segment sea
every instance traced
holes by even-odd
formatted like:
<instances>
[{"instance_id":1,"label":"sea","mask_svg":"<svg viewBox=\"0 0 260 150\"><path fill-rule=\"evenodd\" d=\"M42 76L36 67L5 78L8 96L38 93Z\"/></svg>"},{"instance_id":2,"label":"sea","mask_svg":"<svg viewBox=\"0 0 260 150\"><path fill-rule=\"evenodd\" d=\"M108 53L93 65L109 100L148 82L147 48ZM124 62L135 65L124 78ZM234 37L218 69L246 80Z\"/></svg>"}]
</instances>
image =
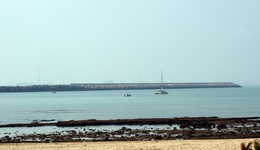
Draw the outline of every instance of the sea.
<instances>
[{"instance_id":1,"label":"sea","mask_svg":"<svg viewBox=\"0 0 260 150\"><path fill-rule=\"evenodd\" d=\"M154 94L156 90L121 90L99 91L88 91L58 92L54 93L50 92L38 92L16 93L0 93L0 124L19 123L29 123L35 120L55 120L59 121L72 120L103 119L120 119L143 118L156 118L191 117L206 117L210 116L227 117L245 117L260 116L260 87L243 87L241 88L218 88L184 89L168 89L169 94L159 95ZM130 93L132 97L124 97L124 93Z\"/></svg>"},{"instance_id":2,"label":"sea","mask_svg":"<svg viewBox=\"0 0 260 150\"><path fill-rule=\"evenodd\" d=\"M163 118L186 117L209 117L213 116L222 117L255 117L260 115L260 87L243 87L239 88L206 88L184 89L166 89L170 94L156 95L154 90L119 90L97 91L82 91L60 92L53 93L51 92L37 92L15 93L0 93L0 124L21 123L30 123L34 121L61 121L74 120L103 119L122 119L145 118ZM2 128L0 132L0 136L5 134L3 132L9 131L15 129ZM132 97L124 97L124 93L130 93Z\"/></svg>"}]
</instances>

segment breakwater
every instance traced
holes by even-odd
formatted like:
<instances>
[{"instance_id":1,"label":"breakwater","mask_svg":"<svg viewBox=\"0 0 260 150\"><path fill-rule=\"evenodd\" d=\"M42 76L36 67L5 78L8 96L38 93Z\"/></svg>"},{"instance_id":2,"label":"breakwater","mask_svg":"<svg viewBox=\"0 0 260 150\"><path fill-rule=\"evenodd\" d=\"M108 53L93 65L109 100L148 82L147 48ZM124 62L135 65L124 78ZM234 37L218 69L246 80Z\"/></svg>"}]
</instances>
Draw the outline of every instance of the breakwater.
<instances>
[{"instance_id":1,"label":"breakwater","mask_svg":"<svg viewBox=\"0 0 260 150\"><path fill-rule=\"evenodd\" d=\"M73 84L61 85L40 85L20 86L0 86L0 92L39 92L60 91L85 91L104 90L132 90L153 89L157 89L161 88L162 84L160 83L112 83L108 84L94 83L71 83ZM203 83L164 83L162 88L169 89L192 88L228 88L241 87L240 85L230 82L207 82Z\"/></svg>"}]
</instances>

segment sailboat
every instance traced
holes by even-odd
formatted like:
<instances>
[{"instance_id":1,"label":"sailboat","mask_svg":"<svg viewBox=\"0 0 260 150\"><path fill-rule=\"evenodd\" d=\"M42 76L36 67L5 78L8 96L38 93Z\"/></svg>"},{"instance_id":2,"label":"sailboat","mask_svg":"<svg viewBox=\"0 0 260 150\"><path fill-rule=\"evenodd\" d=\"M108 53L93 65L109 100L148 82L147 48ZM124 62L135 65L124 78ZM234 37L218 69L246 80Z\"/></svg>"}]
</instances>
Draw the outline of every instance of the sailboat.
<instances>
[{"instance_id":1,"label":"sailboat","mask_svg":"<svg viewBox=\"0 0 260 150\"><path fill-rule=\"evenodd\" d=\"M161 89L158 90L154 93L157 94L168 94L168 92L164 90L163 89L163 84L164 86L163 79L163 72L161 70Z\"/></svg>"}]
</instances>

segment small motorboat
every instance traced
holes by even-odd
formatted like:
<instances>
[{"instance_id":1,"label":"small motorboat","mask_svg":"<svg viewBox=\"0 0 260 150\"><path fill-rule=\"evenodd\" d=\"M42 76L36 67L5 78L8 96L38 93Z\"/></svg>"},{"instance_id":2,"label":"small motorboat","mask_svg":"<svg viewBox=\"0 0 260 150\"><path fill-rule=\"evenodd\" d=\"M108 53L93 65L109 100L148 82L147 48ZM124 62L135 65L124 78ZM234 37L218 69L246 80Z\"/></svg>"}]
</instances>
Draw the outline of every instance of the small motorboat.
<instances>
[{"instance_id":1,"label":"small motorboat","mask_svg":"<svg viewBox=\"0 0 260 150\"><path fill-rule=\"evenodd\" d=\"M130 97L132 95L129 93L124 94L125 97Z\"/></svg>"}]
</instances>

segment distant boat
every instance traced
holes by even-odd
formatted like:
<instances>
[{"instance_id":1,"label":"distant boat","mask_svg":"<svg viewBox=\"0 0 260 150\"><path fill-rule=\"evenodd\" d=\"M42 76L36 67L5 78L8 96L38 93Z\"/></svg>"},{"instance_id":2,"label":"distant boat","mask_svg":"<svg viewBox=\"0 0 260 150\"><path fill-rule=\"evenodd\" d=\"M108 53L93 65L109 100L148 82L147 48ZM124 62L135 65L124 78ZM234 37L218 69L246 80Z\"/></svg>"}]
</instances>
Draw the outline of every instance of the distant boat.
<instances>
[{"instance_id":1,"label":"distant boat","mask_svg":"<svg viewBox=\"0 0 260 150\"><path fill-rule=\"evenodd\" d=\"M158 90L154 93L157 94L168 94L168 92L164 90L163 89L164 84L163 81L163 73L161 70L161 89Z\"/></svg>"},{"instance_id":2,"label":"distant boat","mask_svg":"<svg viewBox=\"0 0 260 150\"><path fill-rule=\"evenodd\" d=\"M130 97L132 95L129 93L124 94L125 97Z\"/></svg>"},{"instance_id":3,"label":"distant boat","mask_svg":"<svg viewBox=\"0 0 260 150\"><path fill-rule=\"evenodd\" d=\"M53 94L57 93L55 92L57 91L52 91Z\"/></svg>"},{"instance_id":4,"label":"distant boat","mask_svg":"<svg viewBox=\"0 0 260 150\"><path fill-rule=\"evenodd\" d=\"M156 91L155 94L168 94L168 92L162 89L160 89Z\"/></svg>"}]
</instances>

